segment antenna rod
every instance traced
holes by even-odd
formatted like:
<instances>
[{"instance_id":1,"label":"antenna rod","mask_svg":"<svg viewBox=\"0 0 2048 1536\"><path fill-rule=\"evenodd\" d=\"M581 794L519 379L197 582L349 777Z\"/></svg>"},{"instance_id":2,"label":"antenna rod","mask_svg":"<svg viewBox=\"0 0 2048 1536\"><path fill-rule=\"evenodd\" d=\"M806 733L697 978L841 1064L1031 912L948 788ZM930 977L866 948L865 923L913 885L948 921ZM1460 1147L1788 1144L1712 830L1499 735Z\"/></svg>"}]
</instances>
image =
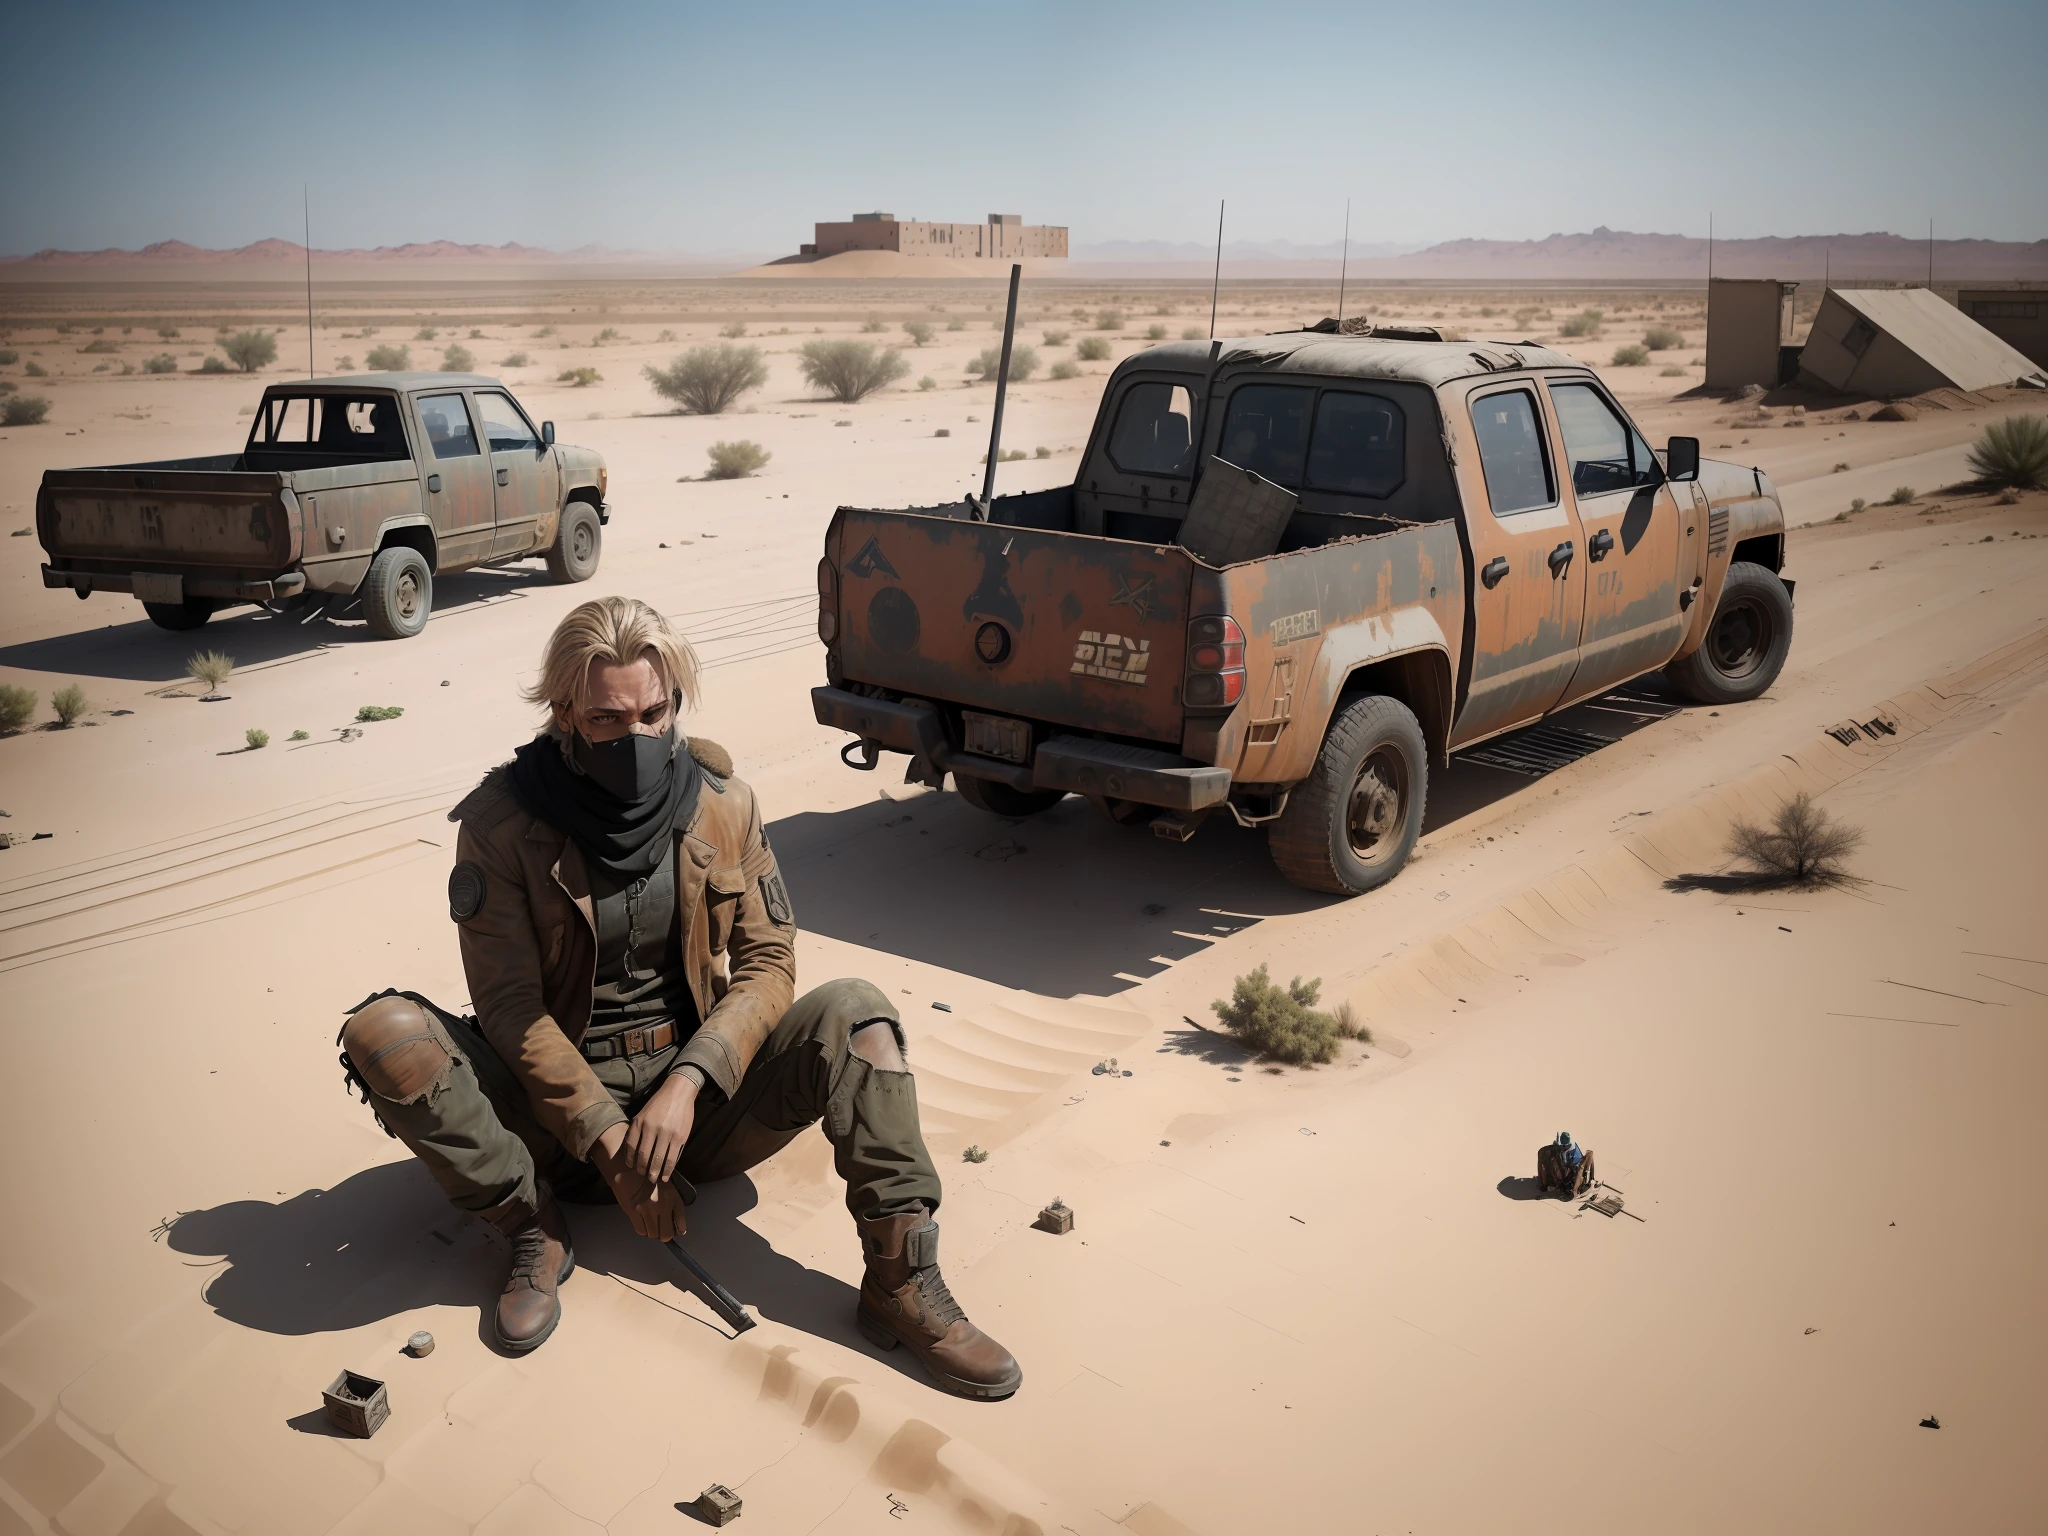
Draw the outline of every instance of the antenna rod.
<instances>
[{"instance_id":1,"label":"antenna rod","mask_svg":"<svg viewBox=\"0 0 2048 1536\"><path fill-rule=\"evenodd\" d=\"M1710 210L1709 219L1709 233L1707 253L1707 276L1710 284L1713 277L1714 232L1714 215Z\"/></svg>"},{"instance_id":2,"label":"antenna rod","mask_svg":"<svg viewBox=\"0 0 2048 1536\"><path fill-rule=\"evenodd\" d=\"M1350 206L1350 199L1346 200L1343 246L1340 264L1340 285L1336 317L1340 334L1342 325L1344 310L1345 284L1348 273L1348 237Z\"/></svg>"},{"instance_id":3,"label":"antenna rod","mask_svg":"<svg viewBox=\"0 0 2048 1536\"><path fill-rule=\"evenodd\" d=\"M1929 222L1927 272L1927 285L1931 291L1934 285L1934 220L1930 217Z\"/></svg>"},{"instance_id":4,"label":"antenna rod","mask_svg":"<svg viewBox=\"0 0 2048 1536\"><path fill-rule=\"evenodd\" d=\"M314 342L314 313L313 308L310 235L309 187L302 184L302 211L304 219L306 283L308 324L308 355L309 379L315 377Z\"/></svg>"},{"instance_id":5,"label":"antenna rod","mask_svg":"<svg viewBox=\"0 0 2048 1536\"><path fill-rule=\"evenodd\" d=\"M1017 313L1021 263L1013 263L1009 284L1005 325L996 382L996 391L979 517L979 521L988 521L991 514L993 492L1000 451L1002 425Z\"/></svg>"},{"instance_id":6,"label":"antenna rod","mask_svg":"<svg viewBox=\"0 0 2048 1536\"><path fill-rule=\"evenodd\" d=\"M1225 204L1223 200L1219 199L1219 217L1214 277L1212 279L1212 310L1210 332L1210 339L1215 339L1217 313L1218 295L1220 288L1220 263Z\"/></svg>"}]
</instances>

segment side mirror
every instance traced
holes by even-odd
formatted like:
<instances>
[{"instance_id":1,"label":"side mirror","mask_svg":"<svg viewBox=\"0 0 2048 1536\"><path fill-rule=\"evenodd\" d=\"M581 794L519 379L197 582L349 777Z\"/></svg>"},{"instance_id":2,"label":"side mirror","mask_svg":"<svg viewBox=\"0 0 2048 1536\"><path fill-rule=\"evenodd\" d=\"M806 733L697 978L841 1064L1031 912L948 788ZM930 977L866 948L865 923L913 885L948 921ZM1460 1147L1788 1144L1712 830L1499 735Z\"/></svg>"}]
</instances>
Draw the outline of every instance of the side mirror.
<instances>
[{"instance_id":1,"label":"side mirror","mask_svg":"<svg viewBox=\"0 0 2048 1536\"><path fill-rule=\"evenodd\" d=\"M555 442L555 426L551 420L542 422L541 433L543 446L552 447ZM1695 440L1695 465L1697 458L1697 444Z\"/></svg>"},{"instance_id":2,"label":"side mirror","mask_svg":"<svg viewBox=\"0 0 2048 1536\"><path fill-rule=\"evenodd\" d=\"M1698 480L1700 467L1700 442L1698 438L1674 436L1668 440L1666 460L1666 479L1672 482L1692 482Z\"/></svg>"}]
</instances>

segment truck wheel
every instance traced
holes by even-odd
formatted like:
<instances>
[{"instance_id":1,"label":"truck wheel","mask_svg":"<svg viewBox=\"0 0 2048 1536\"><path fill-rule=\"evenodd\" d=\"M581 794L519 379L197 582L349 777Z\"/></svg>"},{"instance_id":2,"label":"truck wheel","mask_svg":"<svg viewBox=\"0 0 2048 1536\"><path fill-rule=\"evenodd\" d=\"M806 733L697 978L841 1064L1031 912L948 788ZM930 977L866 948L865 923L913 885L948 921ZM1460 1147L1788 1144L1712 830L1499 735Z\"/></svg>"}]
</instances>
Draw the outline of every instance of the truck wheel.
<instances>
[{"instance_id":1,"label":"truck wheel","mask_svg":"<svg viewBox=\"0 0 2048 1536\"><path fill-rule=\"evenodd\" d=\"M410 546L394 545L379 552L373 560L360 593L364 615L371 633L381 639L411 638L421 632L429 619L432 603L432 577L425 558Z\"/></svg>"},{"instance_id":2,"label":"truck wheel","mask_svg":"<svg viewBox=\"0 0 2048 1536\"><path fill-rule=\"evenodd\" d=\"M1299 887L1336 894L1362 894L1390 880L1408 858L1420 834L1427 794L1428 761L1425 741L1417 717L1400 700L1370 695L1351 702L1332 720L1311 776L1293 789L1282 816L1268 830L1269 851L1281 873Z\"/></svg>"},{"instance_id":3,"label":"truck wheel","mask_svg":"<svg viewBox=\"0 0 2048 1536\"><path fill-rule=\"evenodd\" d=\"M205 625L216 610L216 605L210 598L185 598L179 603L144 602L142 606L150 620L159 627L167 631L180 632L195 630Z\"/></svg>"},{"instance_id":4,"label":"truck wheel","mask_svg":"<svg viewBox=\"0 0 2048 1536\"><path fill-rule=\"evenodd\" d=\"M551 577L558 583L573 583L588 580L597 570L601 554L602 532L596 513L586 502L571 502L563 511L555 541L546 554L546 564Z\"/></svg>"},{"instance_id":5,"label":"truck wheel","mask_svg":"<svg viewBox=\"0 0 2048 1536\"><path fill-rule=\"evenodd\" d=\"M955 787L961 798L974 807L990 814L1011 818L1021 818L1037 814L1049 809L1065 798L1065 791L1021 791L1003 783L956 774Z\"/></svg>"},{"instance_id":6,"label":"truck wheel","mask_svg":"<svg viewBox=\"0 0 2048 1536\"><path fill-rule=\"evenodd\" d=\"M1664 668L1666 678L1678 692L1697 703L1729 704L1751 700L1763 694L1776 680L1788 655L1794 623L1791 599L1779 577L1765 567L1749 562L1734 562L1729 569L1720 598L1699 649Z\"/></svg>"}]
</instances>

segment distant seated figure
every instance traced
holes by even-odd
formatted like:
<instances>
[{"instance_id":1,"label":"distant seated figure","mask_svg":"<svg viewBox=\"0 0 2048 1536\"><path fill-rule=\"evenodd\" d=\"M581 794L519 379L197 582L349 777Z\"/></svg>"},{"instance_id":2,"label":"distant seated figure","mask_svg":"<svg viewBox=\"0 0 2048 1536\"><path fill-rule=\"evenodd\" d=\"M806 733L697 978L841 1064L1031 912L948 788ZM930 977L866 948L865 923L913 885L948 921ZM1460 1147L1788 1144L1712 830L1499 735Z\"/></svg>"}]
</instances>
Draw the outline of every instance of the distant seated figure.
<instances>
[{"instance_id":1,"label":"distant seated figure","mask_svg":"<svg viewBox=\"0 0 2048 1536\"><path fill-rule=\"evenodd\" d=\"M1553 1142L1540 1147L1537 1157L1537 1175L1540 1192L1558 1191L1561 1198L1573 1198L1591 1188L1596 1182L1593 1153L1576 1145L1568 1132L1560 1131Z\"/></svg>"}]
</instances>

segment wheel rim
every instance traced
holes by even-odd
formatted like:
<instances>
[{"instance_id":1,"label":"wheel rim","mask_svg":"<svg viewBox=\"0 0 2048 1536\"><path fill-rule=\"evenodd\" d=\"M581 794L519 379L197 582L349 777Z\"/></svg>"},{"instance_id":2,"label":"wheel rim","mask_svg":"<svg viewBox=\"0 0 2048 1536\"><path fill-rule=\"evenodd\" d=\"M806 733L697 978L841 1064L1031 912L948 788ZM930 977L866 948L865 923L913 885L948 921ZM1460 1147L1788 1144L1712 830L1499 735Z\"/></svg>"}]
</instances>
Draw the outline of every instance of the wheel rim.
<instances>
[{"instance_id":1,"label":"wheel rim","mask_svg":"<svg viewBox=\"0 0 2048 1536\"><path fill-rule=\"evenodd\" d=\"M1353 855L1367 865L1385 863L1400 844L1405 827L1408 786L1407 763L1395 749L1383 746L1363 759L1351 788L1347 806L1346 836Z\"/></svg>"},{"instance_id":2,"label":"wheel rim","mask_svg":"<svg viewBox=\"0 0 2048 1536\"><path fill-rule=\"evenodd\" d=\"M1774 638L1774 620L1768 608L1756 598L1744 594L1729 602L1716 617L1708 641L1708 651L1717 671L1729 679L1745 678L1759 669L1770 652Z\"/></svg>"},{"instance_id":3,"label":"wheel rim","mask_svg":"<svg viewBox=\"0 0 2048 1536\"><path fill-rule=\"evenodd\" d=\"M394 590L394 609L404 621L410 623L417 618L421 609L422 592L417 574L409 570L400 574Z\"/></svg>"},{"instance_id":4,"label":"wheel rim","mask_svg":"<svg viewBox=\"0 0 2048 1536\"><path fill-rule=\"evenodd\" d=\"M572 559L579 564L588 562L593 554L595 539L595 531L587 521L578 520L572 529L571 546Z\"/></svg>"}]
</instances>

